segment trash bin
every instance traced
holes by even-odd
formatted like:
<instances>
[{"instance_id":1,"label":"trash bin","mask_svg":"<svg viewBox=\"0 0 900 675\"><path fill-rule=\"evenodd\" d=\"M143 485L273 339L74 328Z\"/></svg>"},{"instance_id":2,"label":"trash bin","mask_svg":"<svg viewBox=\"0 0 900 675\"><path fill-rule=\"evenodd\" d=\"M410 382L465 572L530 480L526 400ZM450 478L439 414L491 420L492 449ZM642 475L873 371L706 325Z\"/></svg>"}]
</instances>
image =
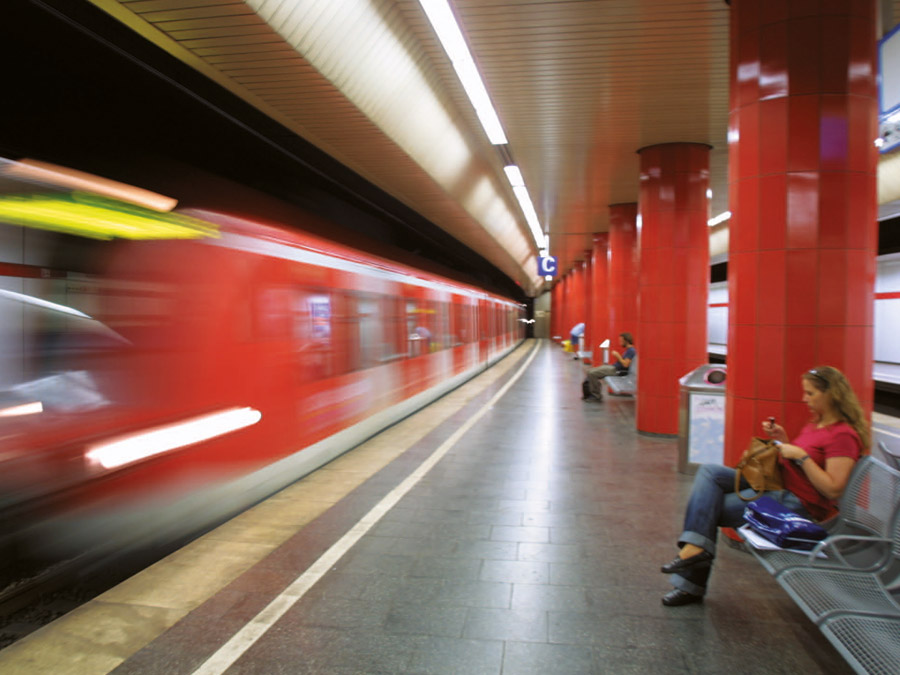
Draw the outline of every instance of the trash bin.
<instances>
[{"instance_id":1,"label":"trash bin","mask_svg":"<svg viewBox=\"0 0 900 675\"><path fill-rule=\"evenodd\" d=\"M705 364L686 374L679 381L680 387L678 451L678 472L691 474L695 473L700 464L709 463L722 464L724 452L725 398L726 366L719 364Z\"/></svg>"}]
</instances>

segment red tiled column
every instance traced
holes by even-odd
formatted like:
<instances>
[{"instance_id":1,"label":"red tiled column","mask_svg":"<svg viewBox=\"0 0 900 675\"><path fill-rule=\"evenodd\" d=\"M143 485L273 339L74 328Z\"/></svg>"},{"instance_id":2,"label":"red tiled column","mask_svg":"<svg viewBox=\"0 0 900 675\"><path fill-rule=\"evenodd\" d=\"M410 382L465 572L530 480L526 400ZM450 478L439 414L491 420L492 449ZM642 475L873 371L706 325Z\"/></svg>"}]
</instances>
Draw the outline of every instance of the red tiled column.
<instances>
[{"instance_id":1,"label":"red tiled column","mask_svg":"<svg viewBox=\"0 0 900 675\"><path fill-rule=\"evenodd\" d=\"M563 296L564 318L564 322L561 328L561 334L564 340L570 339L570 332L574 323L572 319L574 315L573 299L574 295L573 289L574 285L574 275L572 270L569 270L564 277Z\"/></svg>"},{"instance_id":2,"label":"red tiled column","mask_svg":"<svg viewBox=\"0 0 900 675\"><path fill-rule=\"evenodd\" d=\"M876 207L877 128L876 47L876 0L828 0L785 3L733 0L731 8L730 199L728 376L726 395L726 463L734 464L764 418L774 414L793 436L810 416L801 399L800 374L818 364L834 365L847 375L865 409L871 412L875 257L877 253Z\"/></svg>"},{"instance_id":3,"label":"red tiled column","mask_svg":"<svg viewBox=\"0 0 900 675\"><path fill-rule=\"evenodd\" d=\"M610 337L609 328L609 280L608 263L609 233L594 233L593 238L593 247L591 253L591 313L590 334L592 354L592 366L602 365L602 353L597 344Z\"/></svg>"},{"instance_id":4,"label":"red tiled column","mask_svg":"<svg viewBox=\"0 0 900 675\"><path fill-rule=\"evenodd\" d=\"M561 283L555 283L552 287L550 292L551 296L550 315L550 334L551 340L556 336L560 334L558 330L559 314L561 309L560 300L559 301L560 295Z\"/></svg>"},{"instance_id":5,"label":"red tiled column","mask_svg":"<svg viewBox=\"0 0 900 675\"><path fill-rule=\"evenodd\" d=\"M571 322L569 328L570 330L574 325L583 321L584 293L584 276L583 272L582 261L575 261L572 273L573 284L571 297L572 313Z\"/></svg>"},{"instance_id":6,"label":"red tiled column","mask_svg":"<svg viewBox=\"0 0 900 675\"><path fill-rule=\"evenodd\" d=\"M707 361L707 306L709 275L708 201L706 195L708 180L709 146L695 143L667 143L640 149L640 209L639 244L640 253L639 314L638 330L642 338L638 345L639 363L636 425L639 431L675 435L678 431L679 377Z\"/></svg>"},{"instance_id":7,"label":"red tiled column","mask_svg":"<svg viewBox=\"0 0 900 675\"><path fill-rule=\"evenodd\" d=\"M609 312L609 336L611 340L611 349L617 349L617 336L623 332L630 332L634 338L639 350L639 332L637 319L639 259L637 244L637 203L625 203L610 205L609 210L610 219L608 264L609 282L608 304Z\"/></svg>"},{"instance_id":8,"label":"red tiled column","mask_svg":"<svg viewBox=\"0 0 900 675\"><path fill-rule=\"evenodd\" d=\"M583 321L585 322L584 345L585 351L591 351L592 320L593 302L592 304L593 286L591 251L585 251L585 259L582 266L583 272L583 291L582 295L583 301Z\"/></svg>"}]
</instances>

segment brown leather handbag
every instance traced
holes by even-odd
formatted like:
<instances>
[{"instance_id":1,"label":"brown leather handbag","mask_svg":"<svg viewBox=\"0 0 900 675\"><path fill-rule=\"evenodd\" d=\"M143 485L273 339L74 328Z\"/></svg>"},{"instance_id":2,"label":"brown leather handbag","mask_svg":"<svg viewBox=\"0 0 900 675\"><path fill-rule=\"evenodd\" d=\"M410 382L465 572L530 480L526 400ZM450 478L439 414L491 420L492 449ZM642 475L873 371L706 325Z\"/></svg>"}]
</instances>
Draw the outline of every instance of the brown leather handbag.
<instances>
[{"instance_id":1,"label":"brown leather handbag","mask_svg":"<svg viewBox=\"0 0 900 675\"><path fill-rule=\"evenodd\" d=\"M760 497L764 492L782 490L783 484L780 464L778 460L780 452L778 446L771 440L754 437L751 441L750 445L744 452L736 467L735 480L735 491L745 501L752 501ZM740 494L739 487L742 476L757 493L754 497L746 498Z\"/></svg>"}]
</instances>

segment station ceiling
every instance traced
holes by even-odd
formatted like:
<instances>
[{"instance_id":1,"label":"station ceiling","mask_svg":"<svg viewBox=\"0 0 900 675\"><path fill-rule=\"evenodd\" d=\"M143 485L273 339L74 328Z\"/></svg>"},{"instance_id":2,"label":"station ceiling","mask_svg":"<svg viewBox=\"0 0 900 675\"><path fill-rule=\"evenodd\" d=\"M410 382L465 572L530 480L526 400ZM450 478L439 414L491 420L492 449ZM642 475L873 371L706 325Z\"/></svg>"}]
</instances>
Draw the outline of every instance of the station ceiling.
<instances>
[{"instance_id":1,"label":"station ceiling","mask_svg":"<svg viewBox=\"0 0 900 675\"><path fill-rule=\"evenodd\" d=\"M544 286L535 266L538 250L502 168L510 159L520 167L543 229L550 234L550 251L565 272L591 248L591 233L608 231L608 205L638 200L638 148L663 142L696 142L710 144L710 215L727 210L728 6L723 0L452 0L452 5L508 138L507 146L490 145L448 59L417 0L89 0L98 7L301 136L480 253L534 296ZM888 3L899 16L900 0Z\"/></svg>"}]
</instances>

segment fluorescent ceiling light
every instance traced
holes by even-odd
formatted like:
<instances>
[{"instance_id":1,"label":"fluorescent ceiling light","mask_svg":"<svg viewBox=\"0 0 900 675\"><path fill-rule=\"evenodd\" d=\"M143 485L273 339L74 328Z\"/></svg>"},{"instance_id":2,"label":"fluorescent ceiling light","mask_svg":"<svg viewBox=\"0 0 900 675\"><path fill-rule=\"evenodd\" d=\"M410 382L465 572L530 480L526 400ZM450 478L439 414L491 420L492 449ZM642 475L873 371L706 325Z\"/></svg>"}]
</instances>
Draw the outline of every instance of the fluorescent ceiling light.
<instances>
[{"instance_id":1,"label":"fluorescent ceiling light","mask_svg":"<svg viewBox=\"0 0 900 675\"><path fill-rule=\"evenodd\" d=\"M419 0L419 1L451 62L491 143L495 145L507 144L507 140L501 124L457 22L447 0Z\"/></svg>"},{"instance_id":2,"label":"fluorescent ceiling light","mask_svg":"<svg viewBox=\"0 0 900 675\"><path fill-rule=\"evenodd\" d=\"M728 220L729 220L732 214L730 211L726 211L708 220L708 226L712 227Z\"/></svg>"},{"instance_id":3,"label":"fluorescent ceiling light","mask_svg":"<svg viewBox=\"0 0 900 675\"><path fill-rule=\"evenodd\" d=\"M85 454L86 459L97 464L106 469L110 469L213 438L257 423L262 417L261 412L248 407L230 409L194 418L187 421L160 427L97 446Z\"/></svg>"},{"instance_id":4,"label":"fluorescent ceiling light","mask_svg":"<svg viewBox=\"0 0 900 675\"><path fill-rule=\"evenodd\" d=\"M515 165L508 165L503 168L512 187L524 186L524 181L520 169Z\"/></svg>"},{"instance_id":5,"label":"fluorescent ceiling light","mask_svg":"<svg viewBox=\"0 0 900 675\"><path fill-rule=\"evenodd\" d=\"M544 242L545 236L542 230L535 210L526 187L523 185L512 188L532 233L536 245L540 248Z\"/></svg>"}]
</instances>

